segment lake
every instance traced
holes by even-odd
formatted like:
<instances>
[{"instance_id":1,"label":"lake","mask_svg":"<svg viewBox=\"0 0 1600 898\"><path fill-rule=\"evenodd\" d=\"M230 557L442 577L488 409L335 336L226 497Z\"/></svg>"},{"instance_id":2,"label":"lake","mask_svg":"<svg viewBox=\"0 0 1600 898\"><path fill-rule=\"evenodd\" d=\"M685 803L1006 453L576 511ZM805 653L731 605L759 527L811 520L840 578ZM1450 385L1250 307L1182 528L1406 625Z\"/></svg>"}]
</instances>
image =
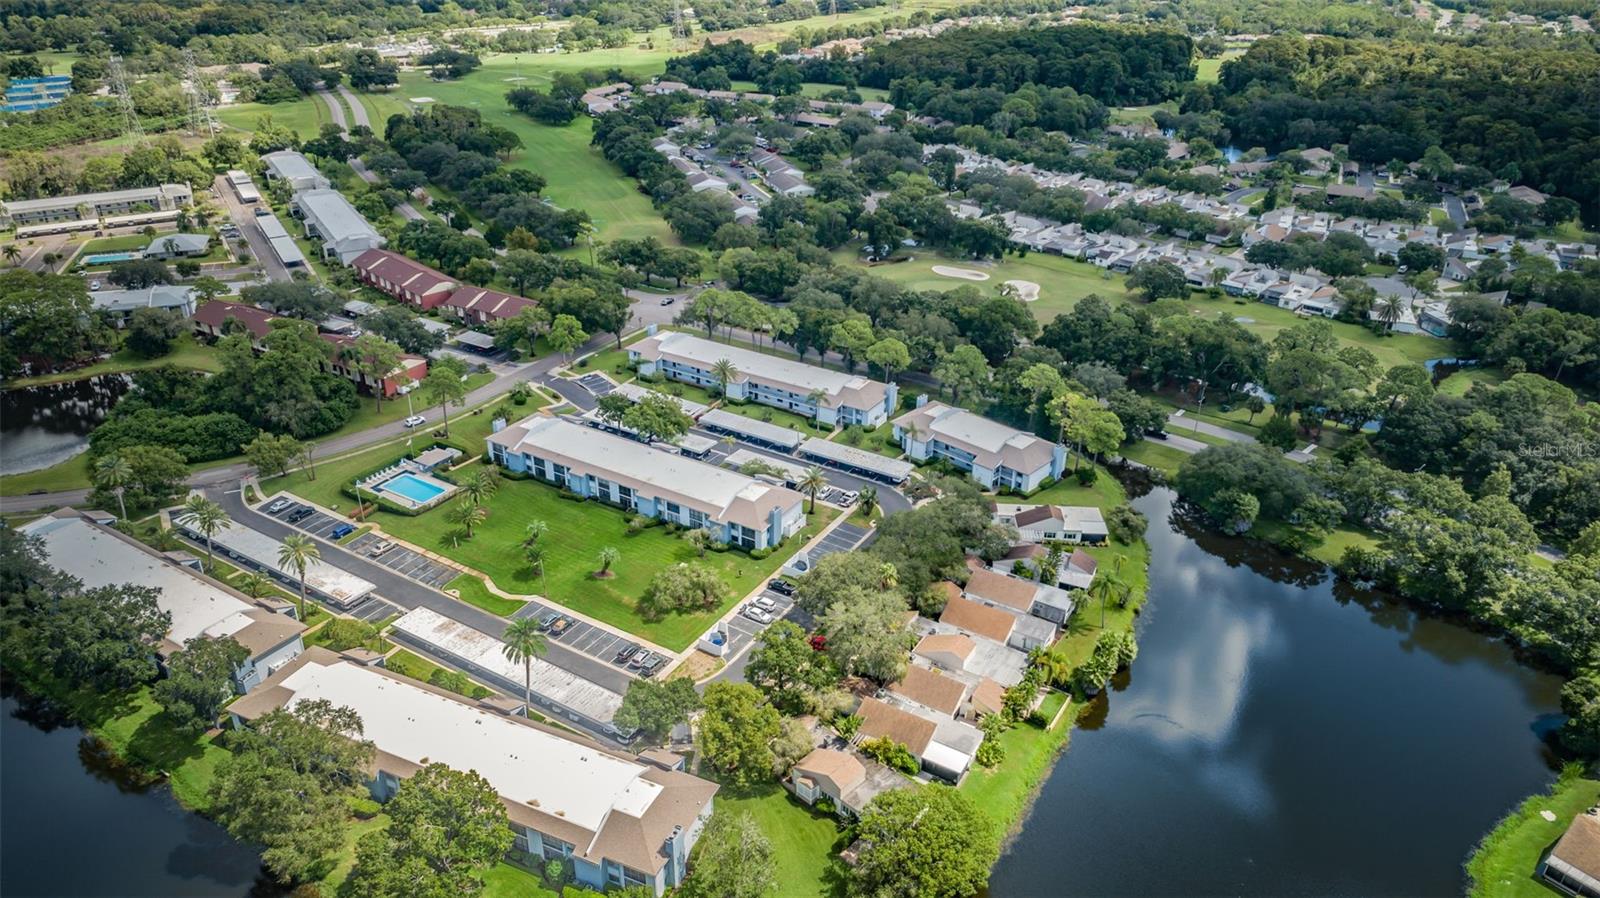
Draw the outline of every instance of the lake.
<instances>
[{"instance_id":1,"label":"lake","mask_svg":"<svg viewBox=\"0 0 1600 898\"><path fill-rule=\"evenodd\" d=\"M1461 866L1478 840L1507 810L1554 779L1554 761L1540 738L1559 724L1559 679L1519 665L1504 644L1460 626L1418 614L1407 606L1336 583L1323 569L1261 544L1220 536L1174 512L1172 491L1159 487L1134 503L1150 520L1150 598L1140 622L1140 656L1097 702L1045 783L1025 827L996 865L989 888L992 896L1209 895L1459 895L1466 881Z\"/></svg>"},{"instance_id":2,"label":"lake","mask_svg":"<svg viewBox=\"0 0 1600 898\"><path fill-rule=\"evenodd\" d=\"M0 702L0 739L4 763L0 765L0 893L10 898L41 896L168 898L241 896L271 898L287 894L262 876L258 852L231 839L221 827L181 807L164 785L142 782L105 755L97 741L38 701L7 684Z\"/></svg>"},{"instance_id":3,"label":"lake","mask_svg":"<svg viewBox=\"0 0 1600 898\"><path fill-rule=\"evenodd\" d=\"M49 468L88 450L88 435L106 416L112 407L129 390L130 380L127 375L113 374L92 377L63 383L0 391L0 474L14 474Z\"/></svg>"}]
</instances>

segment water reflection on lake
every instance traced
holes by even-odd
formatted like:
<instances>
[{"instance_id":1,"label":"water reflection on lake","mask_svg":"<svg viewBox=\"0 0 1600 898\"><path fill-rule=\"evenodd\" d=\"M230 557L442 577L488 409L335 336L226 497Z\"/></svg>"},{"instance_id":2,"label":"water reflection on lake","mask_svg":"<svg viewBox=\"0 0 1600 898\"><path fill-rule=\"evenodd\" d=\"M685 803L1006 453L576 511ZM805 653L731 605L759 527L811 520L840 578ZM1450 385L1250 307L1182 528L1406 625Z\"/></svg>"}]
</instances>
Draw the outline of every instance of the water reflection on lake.
<instances>
[{"instance_id":1,"label":"water reflection on lake","mask_svg":"<svg viewBox=\"0 0 1600 898\"><path fill-rule=\"evenodd\" d=\"M0 474L15 474L47 468L70 459L88 448L87 436L129 388L130 380L126 375L103 375L70 382L0 391Z\"/></svg>"}]
</instances>

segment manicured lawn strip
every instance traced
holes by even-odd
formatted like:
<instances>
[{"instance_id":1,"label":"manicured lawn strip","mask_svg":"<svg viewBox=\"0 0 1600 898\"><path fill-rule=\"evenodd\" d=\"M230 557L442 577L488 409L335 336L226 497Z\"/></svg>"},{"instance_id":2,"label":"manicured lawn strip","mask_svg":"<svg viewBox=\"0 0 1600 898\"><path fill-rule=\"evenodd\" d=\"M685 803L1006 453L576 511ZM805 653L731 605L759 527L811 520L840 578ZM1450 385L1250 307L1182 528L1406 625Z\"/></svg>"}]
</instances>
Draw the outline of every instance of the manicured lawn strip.
<instances>
[{"instance_id":1,"label":"manicured lawn strip","mask_svg":"<svg viewBox=\"0 0 1600 898\"><path fill-rule=\"evenodd\" d=\"M1126 503L1126 495L1119 481L1104 469L1100 469L1097 478L1087 486L1081 486L1073 475L1070 467L1065 470L1061 479L1050 486L1038 491L1024 499L1012 497L997 497L996 501L1035 504L1090 506L1099 507L1103 514L1116 506Z\"/></svg>"},{"instance_id":2,"label":"manicured lawn strip","mask_svg":"<svg viewBox=\"0 0 1600 898\"><path fill-rule=\"evenodd\" d=\"M1456 397L1464 397L1474 384L1481 383L1493 386L1503 382L1506 377L1503 370L1496 368L1485 368L1476 367L1458 370L1444 379L1438 386L1438 393Z\"/></svg>"},{"instance_id":3,"label":"manicured lawn strip","mask_svg":"<svg viewBox=\"0 0 1600 898\"><path fill-rule=\"evenodd\" d=\"M603 372L611 375L620 382L632 377L633 373L629 366L627 347L645 337L645 333L641 331L624 339L622 348L612 347L590 355L574 364L572 368L580 373L589 372Z\"/></svg>"},{"instance_id":4,"label":"manicured lawn strip","mask_svg":"<svg viewBox=\"0 0 1600 898\"><path fill-rule=\"evenodd\" d=\"M472 575L464 574L447 583L447 589L456 591L461 600L497 615L509 617L527 603L505 598L489 591L481 578Z\"/></svg>"},{"instance_id":5,"label":"manicured lawn strip","mask_svg":"<svg viewBox=\"0 0 1600 898\"><path fill-rule=\"evenodd\" d=\"M34 377L12 379L5 384L8 389L72 381L105 374L128 372L167 365L213 372L220 370L215 348L196 342L190 334L184 334L174 341L172 350L165 355L149 359L126 349L121 349L105 359L80 368Z\"/></svg>"},{"instance_id":6,"label":"manicured lawn strip","mask_svg":"<svg viewBox=\"0 0 1600 898\"><path fill-rule=\"evenodd\" d=\"M321 124L331 121L331 115L322 101L317 96L307 96L297 101L273 104L244 103L220 107L213 111L223 125L245 132L254 132L260 117L270 114L273 124L296 131L302 140L309 140L318 136Z\"/></svg>"},{"instance_id":7,"label":"manicured lawn strip","mask_svg":"<svg viewBox=\"0 0 1600 898\"><path fill-rule=\"evenodd\" d=\"M21 496L36 490L50 492L77 489L89 489L92 485L88 452L84 452L49 467L29 472L0 476L0 496Z\"/></svg>"},{"instance_id":8,"label":"manicured lawn strip","mask_svg":"<svg viewBox=\"0 0 1600 898\"><path fill-rule=\"evenodd\" d=\"M560 894L546 887L542 878L536 874L506 862L501 862L483 874L484 888L479 894L480 898L561 898Z\"/></svg>"},{"instance_id":9,"label":"manicured lawn strip","mask_svg":"<svg viewBox=\"0 0 1600 898\"><path fill-rule=\"evenodd\" d=\"M1190 456L1177 449L1147 440L1142 440L1131 445L1121 447L1118 451L1125 458L1162 471L1170 476L1175 475L1182 462Z\"/></svg>"},{"instance_id":10,"label":"manicured lawn strip","mask_svg":"<svg viewBox=\"0 0 1600 898\"><path fill-rule=\"evenodd\" d=\"M886 423L871 430L860 432L860 441L852 444L848 438L850 434L848 429L835 438L835 441L890 458L900 458L905 452L893 436L893 427Z\"/></svg>"},{"instance_id":11,"label":"manicured lawn strip","mask_svg":"<svg viewBox=\"0 0 1600 898\"><path fill-rule=\"evenodd\" d=\"M812 419L791 411L750 401L743 402L726 402L718 408L735 414L798 431L807 436L824 436L832 431L826 427L813 427Z\"/></svg>"},{"instance_id":12,"label":"manicured lawn strip","mask_svg":"<svg viewBox=\"0 0 1600 898\"><path fill-rule=\"evenodd\" d=\"M380 412L372 396L362 395L356 412L345 424L331 433L316 440L326 440L364 431L380 425L402 420L412 413L427 413L432 423L438 423L437 405L426 405L414 400L409 406L405 399L399 397L385 400ZM492 381L495 376L489 372L479 372L468 375L466 382L469 391L474 390ZM452 425L465 410L452 407L450 411ZM537 406L528 407L528 413L537 410Z\"/></svg>"},{"instance_id":13,"label":"manicured lawn strip","mask_svg":"<svg viewBox=\"0 0 1600 898\"><path fill-rule=\"evenodd\" d=\"M997 766L991 769L975 765L959 787L989 821L995 841L1001 841L1021 826L1034 793L1048 774L1056 758L1069 742L1072 727L1070 718L1059 723L1054 730L1048 730L1027 721L1015 725L999 737L1006 756ZM1057 706L1054 700L1046 706L1051 709Z\"/></svg>"},{"instance_id":14,"label":"manicured lawn strip","mask_svg":"<svg viewBox=\"0 0 1600 898\"><path fill-rule=\"evenodd\" d=\"M1543 854L1565 831L1574 817L1600 801L1600 779L1583 775L1580 765L1569 765L1547 793L1530 797L1497 824L1481 841L1465 866L1472 883L1468 894L1477 898L1547 898L1559 894L1534 876L1534 870ZM1546 810L1555 815L1555 821L1547 821L1540 814Z\"/></svg>"},{"instance_id":15,"label":"manicured lawn strip","mask_svg":"<svg viewBox=\"0 0 1600 898\"><path fill-rule=\"evenodd\" d=\"M662 380L660 381L640 381L639 383L646 388L668 395L684 399L704 405L710 405L720 400L711 390L694 385L672 380Z\"/></svg>"},{"instance_id":16,"label":"manicured lawn strip","mask_svg":"<svg viewBox=\"0 0 1600 898\"><path fill-rule=\"evenodd\" d=\"M710 552L701 560L689 542L660 525L629 535L625 512L599 502L566 500L555 487L540 482L507 479L487 504L490 514L471 539L452 545L457 528L439 508L413 518L380 511L374 519L388 532L421 547L442 553L490 576L501 589L514 594L538 594L594 618L677 650L690 645L715 618L769 575L837 512L820 505L807 528L766 559L756 561L740 551ZM729 587L721 607L697 614L671 615L655 623L641 620L637 605L655 572L670 565L697 561L717 570ZM519 547L530 521L547 522L545 573L542 577L529 567ZM593 579L600 547L617 547L622 555L610 580Z\"/></svg>"},{"instance_id":17,"label":"manicured lawn strip","mask_svg":"<svg viewBox=\"0 0 1600 898\"><path fill-rule=\"evenodd\" d=\"M1379 540L1374 534L1342 526L1332 531L1318 542L1306 545L1299 549L1300 553L1329 565L1337 563L1347 548L1355 546L1374 548L1378 546ZM1282 545L1292 532L1288 525L1272 520L1258 520L1248 535Z\"/></svg>"},{"instance_id":18,"label":"manicured lawn strip","mask_svg":"<svg viewBox=\"0 0 1600 898\"><path fill-rule=\"evenodd\" d=\"M162 235L158 233L155 237L150 237L140 233L92 239L83 244L80 256L135 250L142 250L156 240L160 239Z\"/></svg>"},{"instance_id":19,"label":"manicured lawn strip","mask_svg":"<svg viewBox=\"0 0 1600 898\"><path fill-rule=\"evenodd\" d=\"M836 854L848 845L839 827L833 820L813 811L793 797L780 784L773 783L743 790L724 784L715 799L718 814L749 813L771 843L776 868L777 894L784 896L822 896L843 894L843 866Z\"/></svg>"},{"instance_id":20,"label":"manicured lawn strip","mask_svg":"<svg viewBox=\"0 0 1600 898\"><path fill-rule=\"evenodd\" d=\"M419 655L402 648L387 656L385 660L385 667L393 673L427 683L436 671L448 669Z\"/></svg>"}]
</instances>

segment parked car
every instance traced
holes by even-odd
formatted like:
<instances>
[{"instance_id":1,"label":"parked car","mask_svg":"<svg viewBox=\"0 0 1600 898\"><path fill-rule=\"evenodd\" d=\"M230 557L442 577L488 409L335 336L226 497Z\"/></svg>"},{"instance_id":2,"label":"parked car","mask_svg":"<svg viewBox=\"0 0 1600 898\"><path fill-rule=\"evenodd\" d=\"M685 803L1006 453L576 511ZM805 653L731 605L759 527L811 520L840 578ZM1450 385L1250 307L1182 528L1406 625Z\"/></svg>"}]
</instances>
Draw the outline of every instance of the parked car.
<instances>
[{"instance_id":1,"label":"parked car","mask_svg":"<svg viewBox=\"0 0 1600 898\"><path fill-rule=\"evenodd\" d=\"M309 506L301 506L287 516L286 521L292 524L300 522L315 513L315 510Z\"/></svg>"},{"instance_id":2,"label":"parked car","mask_svg":"<svg viewBox=\"0 0 1600 898\"><path fill-rule=\"evenodd\" d=\"M356 528L353 524L345 523L337 526L331 531L329 535L331 539L337 540L342 539L354 532Z\"/></svg>"},{"instance_id":3,"label":"parked car","mask_svg":"<svg viewBox=\"0 0 1600 898\"><path fill-rule=\"evenodd\" d=\"M394 547L394 543L387 540L379 540L371 545L367 551L368 556L375 558L382 555Z\"/></svg>"},{"instance_id":4,"label":"parked car","mask_svg":"<svg viewBox=\"0 0 1600 898\"><path fill-rule=\"evenodd\" d=\"M101 282L97 280L92 280L89 284L89 289L92 291L97 291L101 289Z\"/></svg>"},{"instance_id":5,"label":"parked car","mask_svg":"<svg viewBox=\"0 0 1600 898\"><path fill-rule=\"evenodd\" d=\"M648 664L641 666L640 675L645 678L650 678L656 675L664 665L667 659L665 657L657 655Z\"/></svg>"},{"instance_id":6,"label":"parked car","mask_svg":"<svg viewBox=\"0 0 1600 898\"><path fill-rule=\"evenodd\" d=\"M640 650L636 652L627 663L628 670L640 670L652 657L654 653Z\"/></svg>"},{"instance_id":7,"label":"parked car","mask_svg":"<svg viewBox=\"0 0 1600 898\"><path fill-rule=\"evenodd\" d=\"M290 499L284 498L279 498L269 503L265 510L269 514L277 514L292 504Z\"/></svg>"},{"instance_id":8,"label":"parked car","mask_svg":"<svg viewBox=\"0 0 1600 898\"><path fill-rule=\"evenodd\" d=\"M747 618L758 623L765 624L769 624L773 619L771 615L752 604L743 609L742 614Z\"/></svg>"},{"instance_id":9,"label":"parked car","mask_svg":"<svg viewBox=\"0 0 1600 898\"><path fill-rule=\"evenodd\" d=\"M779 578L774 578L766 583L766 588L781 595L792 596L795 591L795 586L789 581Z\"/></svg>"},{"instance_id":10,"label":"parked car","mask_svg":"<svg viewBox=\"0 0 1600 898\"><path fill-rule=\"evenodd\" d=\"M550 625L549 632L552 637L558 637L568 630L575 621L567 616L560 616Z\"/></svg>"},{"instance_id":11,"label":"parked car","mask_svg":"<svg viewBox=\"0 0 1600 898\"><path fill-rule=\"evenodd\" d=\"M403 420L403 426L409 429L420 426L425 423L425 418L421 415L412 415Z\"/></svg>"},{"instance_id":12,"label":"parked car","mask_svg":"<svg viewBox=\"0 0 1600 898\"><path fill-rule=\"evenodd\" d=\"M1169 437L1164 431L1157 429L1146 429L1145 434L1146 437L1157 440L1165 440Z\"/></svg>"},{"instance_id":13,"label":"parked car","mask_svg":"<svg viewBox=\"0 0 1600 898\"><path fill-rule=\"evenodd\" d=\"M616 654L613 660L613 664L625 664L631 659L640 651L639 647L635 646L625 648Z\"/></svg>"},{"instance_id":14,"label":"parked car","mask_svg":"<svg viewBox=\"0 0 1600 898\"><path fill-rule=\"evenodd\" d=\"M777 603L772 599L765 596L761 596L755 599L754 604L763 611L770 612L776 611Z\"/></svg>"},{"instance_id":15,"label":"parked car","mask_svg":"<svg viewBox=\"0 0 1600 898\"><path fill-rule=\"evenodd\" d=\"M551 612L543 616L539 620L538 630L542 631L548 631L560 616L558 613Z\"/></svg>"},{"instance_id":16,"label":"parked car","mask_svg":"<svg viewBox=\"0 0 1600 898\"><path fill-rule=\"evenodd\" d=\"M261 207L254 210L254 214L259 217L267 216L273 214L269 208Z\"/></svg>"},{"instance_id":17,"label":"parked car","mask_svg":"<svg viewBox=\"0 0 1600 898\"><path fill-rule=\"evenodd\" d=\"M675 297L668 296L663 298L660 302L660 306L672 306L675 302Z\"/></svg>"}]
</instances>

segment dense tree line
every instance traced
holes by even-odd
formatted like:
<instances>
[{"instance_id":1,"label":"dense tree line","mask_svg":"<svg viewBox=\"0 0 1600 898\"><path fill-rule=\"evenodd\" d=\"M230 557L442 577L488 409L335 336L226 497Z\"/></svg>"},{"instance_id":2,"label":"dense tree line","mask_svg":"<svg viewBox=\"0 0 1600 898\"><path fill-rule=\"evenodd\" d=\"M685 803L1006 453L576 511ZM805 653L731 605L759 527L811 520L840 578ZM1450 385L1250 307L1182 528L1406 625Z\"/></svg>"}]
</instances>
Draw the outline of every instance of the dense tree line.
<instances>
[{"instance_id":1,"label":"dense tree line","mask_svg":"<svg viewBox=\"0 0 1600 898\"><path fill-rule=\"evenodd\" d=\"M873 46L860 65L860 84L887 89L902 78L936 82L951 88L992 87L1010 93L1029 83L1053 88L1068 87L1108 105L1137 105L1160 102L1172 96L1194 77L1193 43L1185 34L1161 30L1085 25L1070 25L1047 28L1025 29L977 28L950 29L935 37L906 39Z\"/></svg>"},{"instance_id":2,"label":"dense tree line","mask_svg":"<svg viewBox=\"0 0 1600 898\"><path fill-rule=\"evenodd\" d=\"M1586 224L1600 223L1600 175L1591 162L1600 155L1600 127L1590 113L1600 102L1600 58L1591 52L1467 47L1436 43L1406 44L1283 36L1257 42L1245 55L1224 64L1219 84L1191 86L1184 96L1183 111L1219 110L1236 142L1274 150L1347 144L1351 158L1367 164L1419 161L1430 147L1441 147L1455 161L1577 202Z\"/></svg>"}]
</instances>

